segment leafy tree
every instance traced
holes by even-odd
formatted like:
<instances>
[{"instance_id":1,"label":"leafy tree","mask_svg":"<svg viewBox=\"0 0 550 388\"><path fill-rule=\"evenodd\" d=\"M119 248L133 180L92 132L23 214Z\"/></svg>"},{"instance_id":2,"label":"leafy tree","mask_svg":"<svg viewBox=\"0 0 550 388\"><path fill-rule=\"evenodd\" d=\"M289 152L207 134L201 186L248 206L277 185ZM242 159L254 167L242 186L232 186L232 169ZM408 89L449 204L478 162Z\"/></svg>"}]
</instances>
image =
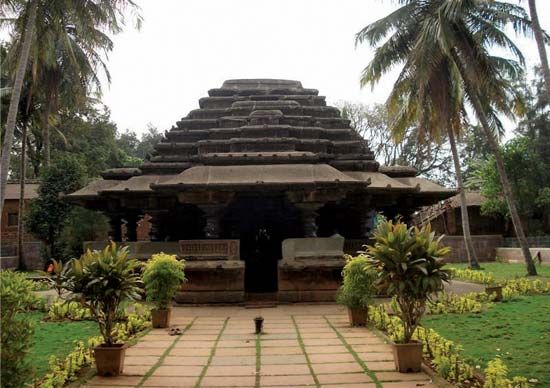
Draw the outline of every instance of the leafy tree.
<instances>
[{"instance_id":1,"label":"leafy tree","mask_svg":"<svg viewBox=\"0 0 550 388\"><path fill-rule=\"evenodd\" d=\"M374 153L377 160L384 165L410 165L415 167L420 175L439 182L444 185L450 184L454 178L454 173L450 168L451 158L448 141L437 144L427 144L417 141L418 133L418 127L414 125L409 126L401 142L395 142L390 131L391 121L386 106L382 104L377 104L370 106L359 103L343 101L337 104L341 110L344 117L350 120L353 127L369 142L369 146Z\"/></svg>"},{"instance_id":2,"label":"leafy tree","mask_svg":"<svg viewBox=\"0 0 550 388\"><path fill-rule=\"evenodd\" d=\"M525 224L531 223L530 228L533 233L542 231L546 227L546 232L550 232L549 226L546 221L550 215L550 200L549 196L550 176L548 165L544 163L537 151L533 140L525 136L519 136L506 143L502 150L502 155L512 188L515 196L522 199L518 204L518 211ZM488 159L480 162L474 174L475 183L477 183L486 199L482 205L482 211L487 214L498 214L510 218L510 213L502 194L503 190L496 170L494 157L490 155Z\"/></svg>"},{"instance_id":3,"label":"leafy tree","mask_svg":"<svg viewBox=\"0 0 550 388\"><path fill-rule=\"evenodd\" d=\"M138 166L145 160L150 157L154 149L154 145L158 143L163 138L163 134L154 126L151 124L147 124L147 130L139 139L135 132L126 130L126 132L120 134L117 139L117 144L121 150L125 152L130 157L127 160L127 166L131 165Z\"/></svg>"},{"instance_id":4,"label":"leafy tree","mask_svg":"<svg viewBox=\"0 0 550 388\"><path fill-rule=\"evenodd\" d=\"M72 205L63 199L62 195L74 192L83 186L85 174L83 168L77 159L73 157L67 157L58 160L43 171L40 184L38 190L38 197L31 202L29 210L25 218L25 225L26 229L45 244L47 249L48 258L59 258L62 252L59 246L59 239L66 220L71 211Z\"/></svg>"},{"instance_id":5,"label":"leafy tree","mask_svg":"<svg viewBox=\"0 0 550 388\"><path fill-rule=\"evenodd\" d=\"M68 258L79 257L83 252L83 243L87 241L96 241L107 240L109 230L110 230L107 217L103 213L80 207L72 208L65 221L60 235L61 249L63 249L63 257Z\"/></svg>"},{"instance_id":6,"label":"leafy tree","mask_svg":"<svg viewBox=\"0 0 550 388\"><path fill-rule=\"evenodd\" d=\"M389 100L389 110L396 115L396 127L402 134L412 118L418 118L423 135L430 132L426 128L433 128L439 123L442 128L446 128L450 141L457 134L466 115L465 102L470 104L493 152L506 200L527 267L528 275L536 275L536 270L520 220L511 186L506 173L495 132L502 127L497 114L502 113L513 117L517 110L518 96L509 79L518 77L525 60L519 49L502 30L509 25L518 33L532 32L531 23L524 9L520 6L498 1L444 0L399 0L401 7L387 16L368 26L358 33L356 42L366 41L375 47L390 35L377 49L375 57L363 71L362 84L374 84L391 68L397 65L403 65ZM491 55L488 50L495 47L502 48L515 57L517 61ZM457 175L461 169L454 150L453 150ZM463 214L463 222L468 220ZM461 179L457 176L459 186Z\"/></svg>"}]
</instances>

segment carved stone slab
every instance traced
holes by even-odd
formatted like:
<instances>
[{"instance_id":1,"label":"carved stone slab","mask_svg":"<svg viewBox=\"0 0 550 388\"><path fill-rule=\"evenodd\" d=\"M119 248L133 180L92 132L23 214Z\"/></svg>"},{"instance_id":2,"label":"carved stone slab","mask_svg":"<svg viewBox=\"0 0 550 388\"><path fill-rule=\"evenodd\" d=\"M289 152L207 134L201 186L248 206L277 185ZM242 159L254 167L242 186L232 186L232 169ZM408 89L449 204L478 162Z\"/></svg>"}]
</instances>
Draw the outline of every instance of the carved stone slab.
<instances>
[{"instance_id":1,"label":"carved stone slab","mask_svg":"<svg viewBox=\"0 0 550 388\"><path fill-rule=\"evenodd\" d=\"M240 240L210 240L179 240L180 250L180 255L187 260L240 260Z\"/></svg>"},{"instance_id":2,"label":"carved stone slab","mask_svg":"<svg viewBox=\"0 0 550 388\"><path fill-rule=\"evenodd\" d=\"M282 244L282 253L284 261L293 261L302 258L339 257L343 256L344 237L337 235L329 238L318 238L314 237L308 238L297 238L284 240Z\"/></svg>"}]
</instances>

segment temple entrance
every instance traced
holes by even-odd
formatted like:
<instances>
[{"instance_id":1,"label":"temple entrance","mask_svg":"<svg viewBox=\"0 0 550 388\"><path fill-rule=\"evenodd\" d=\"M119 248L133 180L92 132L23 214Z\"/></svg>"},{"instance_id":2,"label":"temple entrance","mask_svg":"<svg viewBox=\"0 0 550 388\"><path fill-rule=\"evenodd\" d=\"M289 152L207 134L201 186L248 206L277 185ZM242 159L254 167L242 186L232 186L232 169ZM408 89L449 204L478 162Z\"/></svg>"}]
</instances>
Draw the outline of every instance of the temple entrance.
<instances>
[{"instance_id":1,"label":"temple entrance","mask_svg":"<svg viewBox=\"0 0 550 388\"><path fill-rule=\"evenodd\" d=\"M238 238L240 242L241 260L245 260L245 290L246 294L273 293L278 292L278 262L282 256L282 241L287 238L296 236L295 227L298 223L296 210L285 202L284 197L242 197L235 201L228 209L224 218L224 230L229 232L230 238Z\"/></svg>"}]
</instances>

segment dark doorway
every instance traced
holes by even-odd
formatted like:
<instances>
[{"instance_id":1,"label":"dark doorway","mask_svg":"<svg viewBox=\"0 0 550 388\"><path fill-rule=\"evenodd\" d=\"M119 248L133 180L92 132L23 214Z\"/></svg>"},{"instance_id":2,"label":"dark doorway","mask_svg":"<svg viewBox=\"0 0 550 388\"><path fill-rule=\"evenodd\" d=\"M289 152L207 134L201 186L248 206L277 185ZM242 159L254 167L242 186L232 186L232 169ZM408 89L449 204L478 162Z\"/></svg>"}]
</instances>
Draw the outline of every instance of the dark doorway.
<instances>
[{"instance_id":1,"label":"dark doorway","mask_svg":"<svg viewBox=\"0 0 550 388\"><path fill-rule=\"evenodd\" d=\"M224 230L228 236L240 239L241 260L245 260L245 292L250 293L275 293L278 289L278 262L282 256L282 241L287 238L296 236L297 215L296 210L285 201L283 197L248 197L244 196L237 199L228 209L224 218Z\"/></svg>"}]
</instances>

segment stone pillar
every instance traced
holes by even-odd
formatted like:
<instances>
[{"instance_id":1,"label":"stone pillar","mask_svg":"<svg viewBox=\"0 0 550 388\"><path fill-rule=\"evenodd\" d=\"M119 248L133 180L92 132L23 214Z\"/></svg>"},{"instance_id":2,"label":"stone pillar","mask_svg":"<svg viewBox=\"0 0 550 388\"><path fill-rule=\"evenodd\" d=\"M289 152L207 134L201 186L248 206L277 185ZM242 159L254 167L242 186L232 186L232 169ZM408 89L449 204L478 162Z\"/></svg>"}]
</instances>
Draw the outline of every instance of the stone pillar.
<instances>
[{"instance_id":1,"label":"stone pillar","mask_svg":"<svg viewBox=\"0 0 550 388\"><path fill-rule=\"evenodd\" d=\"M300 209L304 232L305 237L317 237L317 233L318 227L316 222L318 215L317 211L322 205L318 203L299 203L295 205Z\"/></svg>"},{"instance_id":2,"label":"stone pillar","mask_svg":"<svg viewBox=\"0 0 550 388\"><path fill-rule=\"evenodd\" d=\"M149 234L151 241L164 241L165 237L164 229L163 220L164 211L155 210L151 210L146 212L150 217L149 221L151 225L151 228Z\"/></svg>"},{"instance_id":3,"label":"stone pillar","mask_svg":"<svg viewBox=\"0 0 550 388\"><path fill-rule=\"evenodd\" d=\"M199 207L205 214L206 224L204 229L205 237L209 239L216 239L220 238L221 232L221 224L222 208L218 205L199 205Z\"/></svg>"},{"instance_id":4,"label":"stone pillar","mask_svg":"<svg viewBox=\"0 0 550 388\"><path fill-rule=\"evenodd\" d=\"M122 219L120 215L118 214L108 214L110 227L110 231L109 236L110 240L117 242L120 242L122 239Z\"/></svg>"},{"instance_id":5,"label":"stone pillar","mask_svg":"<svg viewBox=\"0 0 550 388\"><path fill-rule=\"evenodd\" d=\"M129 241L137 241L137 230L138 216L139 215L130 213L125 216L126 224L126 240Z\"/></svg>"}]
</instances>

